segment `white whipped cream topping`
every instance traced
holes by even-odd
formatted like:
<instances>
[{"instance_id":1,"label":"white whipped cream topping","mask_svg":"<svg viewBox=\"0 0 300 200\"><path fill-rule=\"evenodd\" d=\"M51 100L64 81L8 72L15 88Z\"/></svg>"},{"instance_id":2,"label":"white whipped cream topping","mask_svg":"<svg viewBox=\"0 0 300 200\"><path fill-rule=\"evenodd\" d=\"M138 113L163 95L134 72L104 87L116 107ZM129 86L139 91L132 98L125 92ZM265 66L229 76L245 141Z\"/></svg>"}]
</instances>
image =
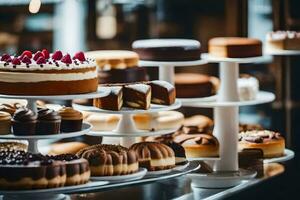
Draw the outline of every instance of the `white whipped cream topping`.
<instances>
[{"instance_id":1,"label":"white whipped cream topping","mask_svg":"<svg viewBox=\"0 0 300 200\"><path fill-rule=\"evenodd\" d=\"M3 82L13 83L22 82L26 83L35 82L56 81L66 81L83 80L97 78L97 70L92 70L94 71L90 71L81 73L31 73L13 72L9 71L11 72L0 71L0 81Z\"/></svg>"},{"instance_id":2,"label":"white whipped cream topping","mask_svg":"<svg viewBox=\"0 0 300 200\"><path fill-rule=\"evenodd\" d=\"M135 48L150 48L169 47L184 47L188 48L187 46L193 47L196 48L200 48L200 42L196 40L186 39L147 39L143 40L137 40L133 42L132 47Z\"/></svg>"}]
</instances>

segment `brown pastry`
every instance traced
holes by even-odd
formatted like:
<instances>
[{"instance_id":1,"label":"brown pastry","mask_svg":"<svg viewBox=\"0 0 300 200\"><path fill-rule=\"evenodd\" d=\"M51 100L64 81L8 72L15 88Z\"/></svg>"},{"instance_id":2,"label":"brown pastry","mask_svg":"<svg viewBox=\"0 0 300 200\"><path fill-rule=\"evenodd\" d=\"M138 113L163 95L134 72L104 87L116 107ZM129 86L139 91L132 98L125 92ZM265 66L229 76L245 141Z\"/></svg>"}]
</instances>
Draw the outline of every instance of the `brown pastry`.
<instances>
[{"instance_id":1,"label":"brown pastry","mask_svg":"<svg viewBox=\"0 0 300 200\"><path fill-rule=\"evenodd\" d=\"M264 154L265 159L266 158L279 157L284 155L285 143L285 141L283 137L279 133L267 130L255 130L251 131L241 132L239 135L239 142L238 144L239 150L246 149L254 148L257 149L262 149Z\"/></svg>"},{"instance_id":2,"label":"brown pastry","mask_svg":"<svg viewBox=\"0 0 300 200\"><path fill-rule=\"evenodd\" d=\"M173 150L168 146L164 144L155 142L139 142L141 143L136 143L131 146L130 150L136 151L135 152L138 158L140 168L141 167L147 168L148 171L154 171L168 169L175 167L175 154Z\"/></svg>"},{"instance_id":3,"label":"brown pastry","mask_svg":"<svg viewBox=\"0 0 300 200\"><path fill-rule=\"evenodd\" d=\"M151 98L151 87L145 84L128 84L130 85L125 85L123 89L123 102L125 106L138 109L142 109L146 110L150 108Z\"/></svg>"},{"instance_id":4,"label":"brown pastry","mask_svg":"<svg viewBox=\"0 0 300 200\"><path fill-rule=\"evenodd\" d=\"M239 152L238 156L239 162L239 167L247 170L256 171L257 173L256 177L263 177L264 173L263 155L263 151L260 149L243 149L243 150Z\"/></svg>"},{"instance_id":5,"label":"brown pastry","mask_svg":"<svg viewBox=\"0 0 300 200\"><path fill-rule=\"evenodd\" d=\"M0 111L11 113L10 114L12 117L13 115L17 109L23 107L22 105L18 103L13 103L15 104L1 104L0 107Z\"/></svg>"},{"instance_id":6,"label":"brown pastry","mask_svg":"<svg viewBox=\"0 0 300 200\"><path fill-rule=\"evenodd\" d=\"M36 131L37 116L33 111L28 109L29 108L19 108L14 114L12 121L13 134L16 135L35 135Z\"/></svg>"},{"instance_id":7,"label":"brown pastry","mask_svg":"<svg viewBox=\"0 0 300 200\"><path fill-rule=\"evenodd\" d=\"M0 142L0 151L27 151L27 145L23 143L17 142Z\"/></svg>"},{"instance_id":8,"label":"brown pastry","mask_svg":"<svg viewBox=\"0 0 300 200\"><path fill-rule=\"evenodd\" d=\"M206 116L202 115L193 115L193 116L185 118L184 120L182 130L183 128L184 133L188 134L199 133L212 133L213 127L213 120Z\"/></svg>"},{"instance_id":9,"label":"brown pastry","mask_svg":"<svg viewBox=\"0 0 300 200\"><path fill-rule=\"evenodd\" d=\"M261 125L257 124L246 124L240 123L239 126L239 132L242 132L256 130L264 130L264 129Z\"/></svg>"},{"instance_id":10,"label":"brown pastry","mask_svg":"<svg viewBox=\"0 0 300 200\"><path fill-rule=\"evenodd\" d=\"M102 86L101 87L106 89L104 90L109 90L110 92L106 96L99 98L94 99L94 101L93 105L96 107L103 109L110 110L114 110L116 111L121 109L123 105L123 90L122 86Z\"/></svg>"},{"instance_id":11,"label":"brown pastry","mask_svg":"<svg viewBox=\"0 0 300 200\"><path fill-rule=\"evenodd\" d=\"M39 135L45 135L56 134L60 133L61 117L57 112L51 109L45 108L38 110L38 114L36 130L36 134Z\"/></svg>"},{"instance_id":12,"label":"brown pastry","mask_svg":"<svg viewBox=\"0 0 300 200\"><path fill-rule=\"evenodd\" d=\"M155 104L170 105L174 103L176 98L176 94L175 89L173 85L165 81L158 80L154 80L154 81L149 82L149 84L151 87L151 102Z\"/></svg>"},{"instance_id":13,"label":"brown pastry","mask_svg":"<svg viewBox=\"0 0 300 200\"><path fill-rule=\"evenodd\" d=\"M105 176L122 175L129 174L137 172L139 167L137 158L135 152L119 145L110 145L100 144L98 145L94 145L83 149L78 152L77 155L88 160L89 162L92 176Z\"/></svg>"},{"instance_id":14,"label":"brown pastry","mask_svg":"<svg viewBox=\"0 0 300 200\"><path fill-rule=\"evenodd\" d=\"M6 112L0 111L0 135L6 135L11 133L11 117L10 113Z\"/></svg>"},{"instance_id":15,"label":"brown pastry","mask_svg":"<svg viewBox=\"0 0 300 200\"><path fill-rule=\"evenodd\" d=\"M208 51L210 55L218 57L239 58L252 57L261 56L262 54L262 42L259 40L250 38L234 37L219 37L211 39L210 39L208 43Z\"/></svg>"},{"instance_id":16,"label":"brown pastry","mask_svg":"<svg viewBox=\"0 0 300 200\"><path fill-rule=\"evenodd\" d=\"M49 154L53 155L66 154L75 154L82 149L89 146L89 145L83 142L75 141L73 142L67 142L61 143L63 142L52 144L50 147L50 149Z\"/></svg>"},{"instance_id":17,"label":"brown pastry","mask_svg":"<svg viewBox=\"0 0 300 200\"><path fill-rule=\"evenodd\" d=\"M174 152L175 156L175 161L176 165L178 165L183 164L187 162L185 151L185 150L180 144L173 141L165 141L167 142L162 142L171 148Z\"/></svg>"},{"instance_id":18,"label":"brown pastry","mask_svg":"<svg viewBox=\"0 0 300 200\"><path fill-rule=\"evenodd\" d=\"M61 117L61 132L66 132L64 133L71 132L81 131L82 127L83 116L82 113L76 110L75 110L71 107L62 107L58 112Z\"/></svg>"}]
</instances>

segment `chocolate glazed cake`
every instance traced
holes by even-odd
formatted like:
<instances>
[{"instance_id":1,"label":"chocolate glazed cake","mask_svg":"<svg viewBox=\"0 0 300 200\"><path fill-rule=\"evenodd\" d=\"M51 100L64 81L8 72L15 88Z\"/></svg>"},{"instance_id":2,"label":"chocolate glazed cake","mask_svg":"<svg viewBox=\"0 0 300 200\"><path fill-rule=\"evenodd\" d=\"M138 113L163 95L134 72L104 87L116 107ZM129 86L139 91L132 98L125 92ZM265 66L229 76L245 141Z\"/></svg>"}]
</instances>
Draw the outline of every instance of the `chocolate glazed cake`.
<instances>
[{"instance_id":1,"label":"chocolate glazed cake","mask_svg":"<svg viewBox=\"0 0 300 200\"><path fill-rule=\"evenodd\" d=\"M174 104L176 97L175 87L171 84L165 81L155 80L148 83L151 87L151 102L155 104L168 105Z\"/></svg>"},{"instance_id":2,"label":"chocolate glazed cake","mask_svg":"<svg viewBox=\"0 0 300 200\"><path fill-rule=\"evenodd\" d=\"M125 85L123 89L123 102L125 106L133 108L142 109L146 110L150 108L151 98L151 87L145 84L128 84L130 85Z\"/></svg>"},{"instance_id":3,"label":"chocolate glazed cake","mask_svg":"<svg viewBox=\"0 0 300 200\"><path fill-rule=\"evenodd\" d=\"M96 107L105 109L110 110L114 110L116 111L121 109L123 104L123 93L122 86L102 86L105 90L109 90L110 91L107 95L100 98L98 98L94 99L93 104Z\"/></svg>"}]
</instances>

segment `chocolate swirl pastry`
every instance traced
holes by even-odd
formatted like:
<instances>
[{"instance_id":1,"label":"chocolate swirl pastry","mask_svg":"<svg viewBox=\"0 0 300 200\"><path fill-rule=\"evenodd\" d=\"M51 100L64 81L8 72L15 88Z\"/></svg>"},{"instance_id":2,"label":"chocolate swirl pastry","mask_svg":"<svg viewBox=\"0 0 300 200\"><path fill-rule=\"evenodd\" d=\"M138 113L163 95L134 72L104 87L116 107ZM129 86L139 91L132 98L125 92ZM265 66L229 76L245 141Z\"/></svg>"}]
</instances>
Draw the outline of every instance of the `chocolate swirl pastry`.
<instances>
[{"instance_id":1,"label":"chocolate swirl pastry","mask_svg":"<svg viewBox=\"0 0 300 200\"><path fill-rule=\"evenodd\" d=\"M285 142L284 138L282 137L280 133L266 130L255 130L251 131L241 132L239 135L239 142L238 146L240 151L247 148L255 148L262 149L264 153L264 157L269 157L267 158L274 157L278 157L283 155L284 154Z\"/></svg>"},{"instance_id":2,"label":"chocolate swirl pastry","mask_svg":"<svg viewBox=\"0 0 300 200\"><path fill-rule=\"evenodd\" d=\"M27 108L19 108L14 114L12 119L13 133L13 134L18 135L34 135L36 131L37 115L31 110Z\"/></svg>"},{"instance_id":3,"label":"chocolate swirl pastry","mask_svg":"<svg viewBox=\"0 0 300 200\"><path fill-rule=\"evenodd\" d=\"M207 134L181 134L174 138L174 141L181 144L184 148L186 152L186 156L189 158L206 157L217 157L219 154L219 143L217 139L213 135Z\"/></svg>"},{"instance_id":4,"label":"chocolate swirl pastry","mask_svg":"<svg viewBox=\"0 0 300 200\"><path fill-rule=\"evenodd\" d=\"M138 158L140 168L141 167L145 167L149 171L154 171L168 169L175 167L175 154L173 150L168 146L164 144L156 142L139 142L141 143L136 143L131 146L130 149L135 151Z\"/></svg>"},{"instance_id":5,"label":"chocolate swirl pastry","mask_svg":"<svg viewBox=\"0 0 300 200\"><path fill-rule=\"evenodd\" d=\"M137 158L135 152L119 145L113 145L99 144L95 145L82 149L76 154L80 157L87 159L90 165L91 172L92 176L106 176L119 175L130 174L138 171L138 163Z\"/></svg>"},{"instance_id":6,"label":"chocolate swirl pastry","mask_svg":"<svg viewBox=\"0 0 300 200\"><path fill-rule=\"evenodd\" d=\"M37 134L40 135L58 134L60 131L61 120L61 116L55 111L51 109L43 108L38 110L38 119L36 131Z\"/></svg>"}]
</instances>

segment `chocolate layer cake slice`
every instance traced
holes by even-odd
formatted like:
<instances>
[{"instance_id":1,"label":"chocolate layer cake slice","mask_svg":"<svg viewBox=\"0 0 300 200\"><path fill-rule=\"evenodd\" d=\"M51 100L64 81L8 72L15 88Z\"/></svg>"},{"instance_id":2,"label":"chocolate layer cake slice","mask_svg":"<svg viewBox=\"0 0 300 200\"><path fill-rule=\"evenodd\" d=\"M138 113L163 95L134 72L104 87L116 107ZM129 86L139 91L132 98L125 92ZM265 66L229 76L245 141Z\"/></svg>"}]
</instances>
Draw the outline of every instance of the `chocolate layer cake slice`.
<instances>
[{"instance_id":1,"label":"chocolate layer cake slice","mask_svg":"<svg viewBox=\"0 0 300 200\"><path fill-rule=\"evenodd\" d=\"M176 96L175 87L171 84L165 81L157 80L147 83L151 86L151 94L152 92L151 102L155 104L170 105L174 103L176 98Z\"/></svg>"},{"instance_id":2,"label":"chocolate layer cake slice","mask_svg":"<svg viewBox=\"0 0 300 200\"><path fill-rule=\"evenodd\" d=\"M139 84L135 84L125 85L123 89L123 97L124 105L128 107L146 110L150 108L151 98L151 88L149 85L138 83Z\"/></svg>"},{"instance_id":3,"label":"chocolate layer cake slice","mask_svg":"<svg viewBox=\"0 0 300 200\"><path fill-rule=\"evenodd\" d=\"M123 104L123 95L122 86L104 86L101 88L104 88L111 91L106 96L99 98L94 99L94 103L93 101L94 106L103 109L110 110L114 110L116 111L121 109Z\"/></svg>"}]
</instances>

